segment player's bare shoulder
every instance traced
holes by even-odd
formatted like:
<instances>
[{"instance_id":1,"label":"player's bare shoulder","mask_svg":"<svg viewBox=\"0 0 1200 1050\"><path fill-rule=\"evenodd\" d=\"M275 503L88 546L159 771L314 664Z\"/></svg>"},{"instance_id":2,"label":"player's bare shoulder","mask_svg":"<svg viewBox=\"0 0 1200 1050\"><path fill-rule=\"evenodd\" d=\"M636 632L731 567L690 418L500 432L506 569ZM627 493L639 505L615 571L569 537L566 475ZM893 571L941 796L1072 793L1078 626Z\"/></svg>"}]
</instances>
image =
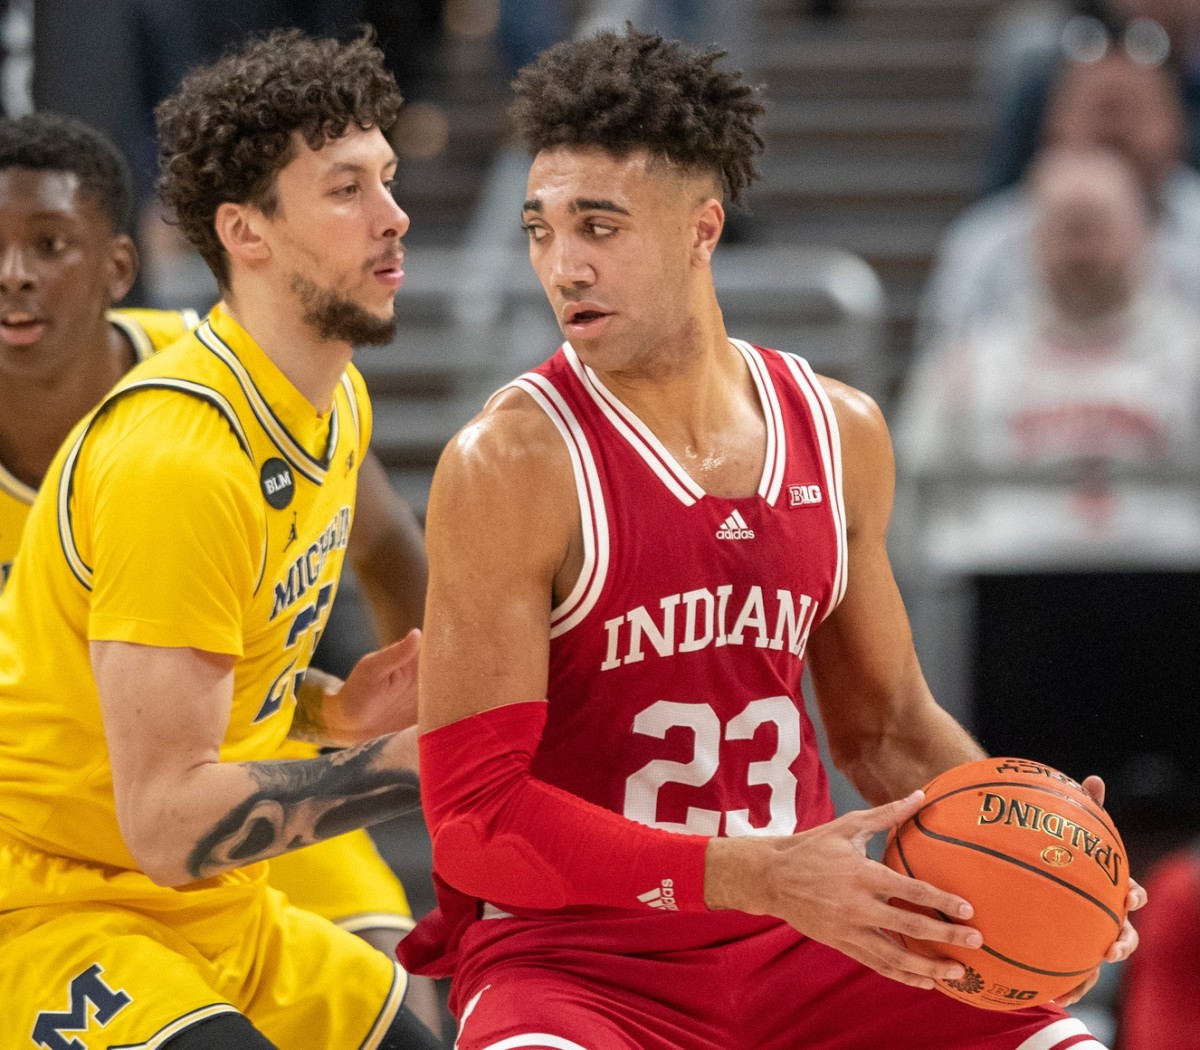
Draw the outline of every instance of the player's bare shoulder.
<instances>
[{"instance_id":1,"label":"player's bare shoulder","mask_svg":"<svg viewBox=\"0 0 1200 1050\"><path fill-rule=\"evenodd\" d=\"M516 387L507 387L493 396L476 416L461 428L444 451L438 466L438 474L463 474L475 485L519 490L531 487L554 486L556 478L568 486L572 475L569 454L561 436L550 418L526 393Z\"/></svg>"},{"instance_id":2,"label":"player's bare shoulder","mask_svg":"<svg viewBox=\"0 0 1200 1050\"><path fill-rule=\"evenodd\" d=\"M578 511L570 457L561 434L544 411L520 388L508 387L493 396L478 415L461 428L443 452L436 469L430 499L430 518L451 526L469 519L473 529L502 530L513 542L533 540L528 534L532 522L537 524L537 541L568 543L578 528Z\"/></svg>"},{"instance_id":3,"label":"player's bare shoulder","mask_svg":"<svg viewBox=\"0 0 1200 1050\"><path fill-rule=\"evenodd\" d=\"M847 433L870 441L873 431L877 431L874 437L887 439L887 427L882 413L876 401L868 394L842 381L819 374L817 378L833 406L844 440Z\"/></svg>"},{"instance_id":4,"label":"player's bare shoulder","mask_svg":"<svg viewBox=\"0 0 1200 1050\"><path fill-rule=\"evenodd\" d=\"M869 517L881 516L885 522L890 514L895 482L895 468L890 434L884 415L876 401L868 394L839 380L819 375L819 380L833 407L839 429L848 527L852 529Z\"/></svg>"}]
</instances>

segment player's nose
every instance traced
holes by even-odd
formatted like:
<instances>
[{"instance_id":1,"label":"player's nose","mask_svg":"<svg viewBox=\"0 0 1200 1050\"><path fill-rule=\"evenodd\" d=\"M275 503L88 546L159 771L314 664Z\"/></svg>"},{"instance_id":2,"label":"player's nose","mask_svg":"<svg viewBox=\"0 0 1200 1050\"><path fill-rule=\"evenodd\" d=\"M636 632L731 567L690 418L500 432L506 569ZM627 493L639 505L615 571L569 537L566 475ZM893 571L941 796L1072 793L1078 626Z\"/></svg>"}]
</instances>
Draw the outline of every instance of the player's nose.
<instances>
[{"instance_id":1,"label":"player's nose","mask_svg":"<svg viewBox=\"0 0 1200 1050\"><path fill-rule=\"evenodd\" d=\"M410 227L410 218L389 190L381 199L380 218L381 235L385 238L398 237L403 237Z\"/></svg>"},{"instance_id":2,"label":"player's nose","mask_svg":"<svg viewBox=\"0 0 1200 1050\"><path fill-rule=\"evenodd\" d=\"M26 253L20 246L11 245L0 250L0 291L7 293L32 290L38 284L35 270L29 265Z\"/></svg>"},{"instance_id":3,"label":"player's nose","mask_svg":"<svg viewBox=\"0 0 1200 1050\"><path fill-rule=\"evenodd\" d=\"M590 285L594 280L594 271L582 246L575 239L568 237L556 237L549 249L549 272L551 283L557 287L575 287Z\"/></svg>"}]
</instances>

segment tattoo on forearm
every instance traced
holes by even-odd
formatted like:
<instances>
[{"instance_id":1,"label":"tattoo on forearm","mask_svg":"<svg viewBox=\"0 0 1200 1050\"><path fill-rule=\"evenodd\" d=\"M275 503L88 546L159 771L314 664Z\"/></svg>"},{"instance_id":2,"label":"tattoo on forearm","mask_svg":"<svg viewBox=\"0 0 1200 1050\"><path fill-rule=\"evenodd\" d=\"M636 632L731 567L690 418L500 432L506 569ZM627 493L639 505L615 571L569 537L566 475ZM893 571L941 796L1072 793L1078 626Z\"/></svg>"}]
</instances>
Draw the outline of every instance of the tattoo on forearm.
<instances>
[{"instance_id":1,"label":"tattoo on forearm","mask_svg":"<svg viewBox=\"0 0 1200 1050\"><path fill-rule=\"evenodd\" d=\"M312 759L247 763L243 766L260 788L217 823L189 854L187 865L190 876L200 879L415 810L420 803L417 777L408 772L380 766L377 759L386 742L381 739Z\"/></svg>"}]
</instances>

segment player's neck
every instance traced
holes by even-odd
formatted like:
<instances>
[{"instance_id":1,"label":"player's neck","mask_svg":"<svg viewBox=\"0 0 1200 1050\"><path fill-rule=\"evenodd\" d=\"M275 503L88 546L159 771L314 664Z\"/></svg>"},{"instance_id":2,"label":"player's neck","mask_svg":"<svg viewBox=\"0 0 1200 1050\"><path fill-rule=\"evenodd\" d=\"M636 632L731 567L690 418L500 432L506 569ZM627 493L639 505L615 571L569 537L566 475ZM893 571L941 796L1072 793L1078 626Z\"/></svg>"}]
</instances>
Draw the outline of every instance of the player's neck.
<instances>
[{"instance_id":1,"label":"player's neck","mask_svg":"<svg viewBox=\"0 0 1200 1050\"><path fill-rule=\"evenodd\" d=\"M614 372L599 378L663 443L680 465L706 492L735 498L753 493L761 476L766 436L763 412L756 386L745 361L720 328L720 338L704 345L700 352L673 358L673 365L654 374Z\"/></svg>"},{"instance_id":2,"label":"player's neck","mask_svg":"<svg viewBox=\"0 0 1200 1050\"><path fill-rule=\"evenodd\" d=\"M336 388L352 357L353 349L347 342L322 340L303 319L301 312L290 297L273 290L247 288L231 290L223 299L226 311L250 336L264 353L317 411L323 414L330 409Z\"/></svg>"},{"instance_id":3,"label":"player's neck","mask_svg":"<svg viewBox=\"0 0 1200 1050\"><path fill-rule=\"evenodd\" d=\"M597 360L596 371L605 386L649 425L655 420L675 428L695 427L700 431L711 431L715 420L727 410L745 374L745 365L730 344L719 311L693 313L677 331L657 333L653 341L614 356L620 363L608 370Z\"/></svg>"},{"instance_id":4,"label":"player's neck","mask_svg":"<svg viewBox=\"0 0 1200 1050\"><path fill-rule=\"evenodd\" d=\"M14 477L35 488L39 486L56 452L75 424L95 406L134 362L135 356L132 348L122 333L105 320L102 327L86 339L87 345L73 344L60 360L39 371L9 372L0 376L5 390L5 409L0 415L0 462Z\"/></svg>"}]
</instances>

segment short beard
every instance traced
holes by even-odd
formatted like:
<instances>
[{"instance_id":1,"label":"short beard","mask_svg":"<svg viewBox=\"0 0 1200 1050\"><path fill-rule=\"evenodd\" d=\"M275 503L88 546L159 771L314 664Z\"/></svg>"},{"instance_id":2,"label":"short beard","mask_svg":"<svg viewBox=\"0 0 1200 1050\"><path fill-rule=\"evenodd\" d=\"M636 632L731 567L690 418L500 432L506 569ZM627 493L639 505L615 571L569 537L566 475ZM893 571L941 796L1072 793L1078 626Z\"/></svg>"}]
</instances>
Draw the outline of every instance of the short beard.
<instances>
[{"instance_id":1,"label":"short beard","mask_svg":"<svg viewBox=\"0 0 1200 1050\"><path fill-rule=\"evenodd\" d=\"M298 295L304 311L303 320L322 340L346 342L352 345L387 345L394 338L398 324L397 317L379 318L352 301L341 296L334 290L320 287L310 279L299 274L293 274L290 286Z\"/></svg>"}]
</instances>

